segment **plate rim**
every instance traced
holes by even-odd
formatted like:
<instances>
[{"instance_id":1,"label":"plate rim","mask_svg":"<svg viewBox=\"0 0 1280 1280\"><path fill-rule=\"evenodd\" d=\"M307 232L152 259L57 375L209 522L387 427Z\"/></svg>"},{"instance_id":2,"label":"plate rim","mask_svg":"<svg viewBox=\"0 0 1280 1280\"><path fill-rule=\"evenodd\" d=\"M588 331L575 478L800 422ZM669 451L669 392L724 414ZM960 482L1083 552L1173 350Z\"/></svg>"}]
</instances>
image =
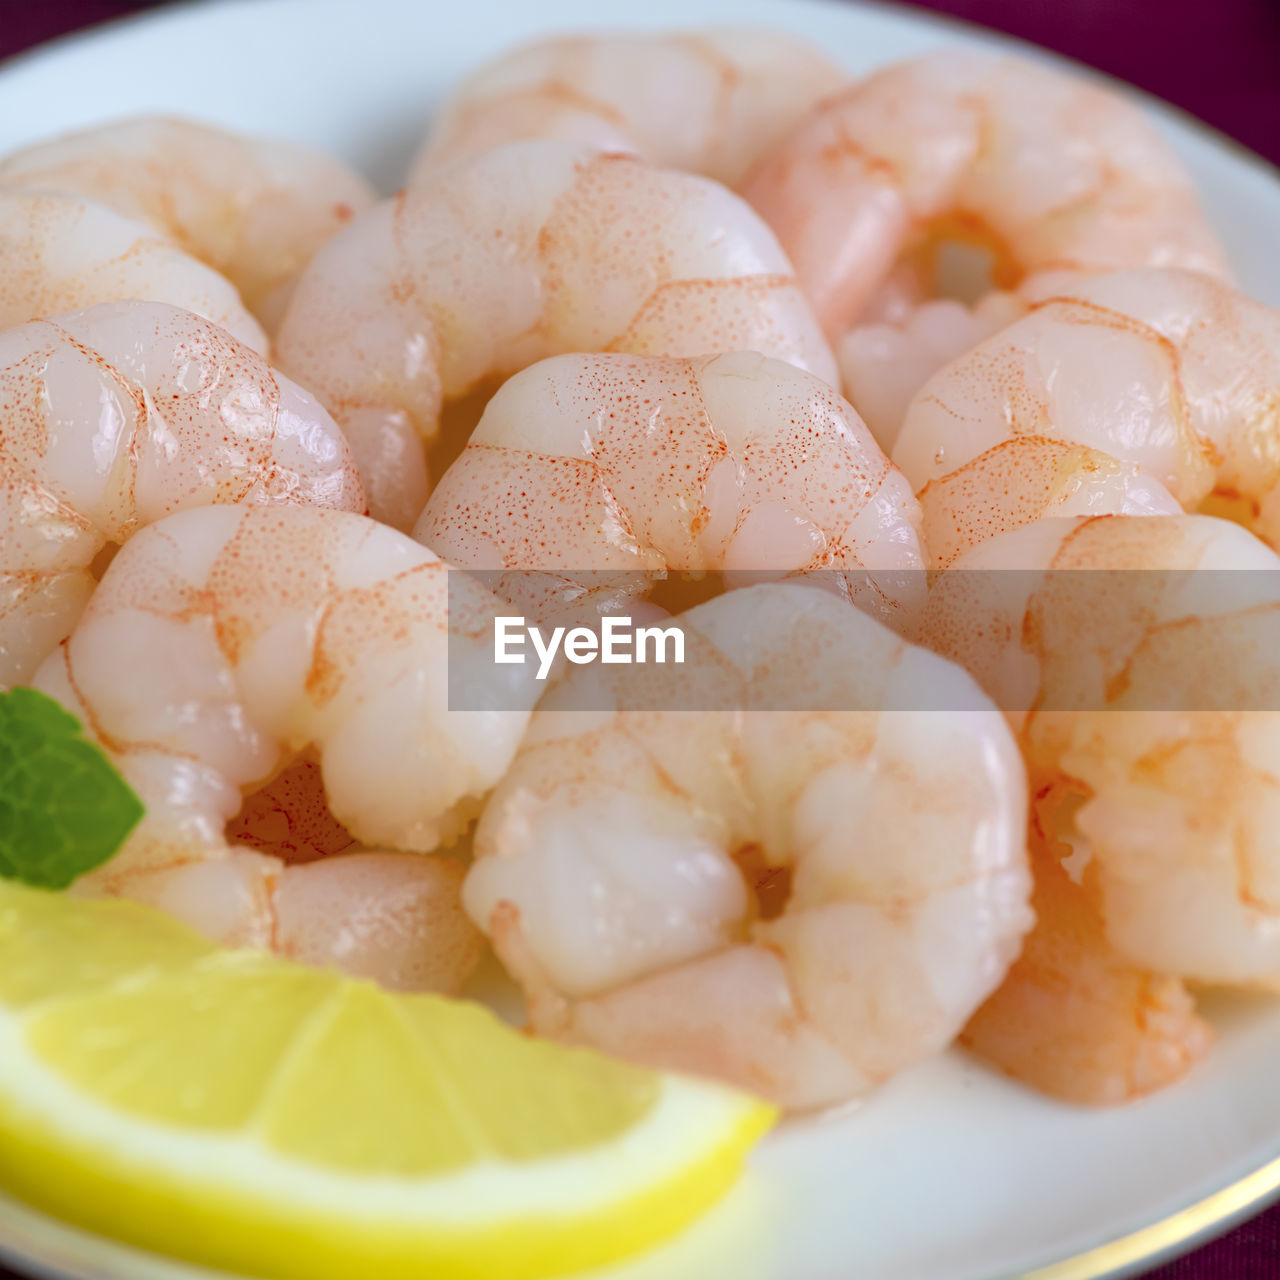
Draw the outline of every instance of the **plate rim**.
<instances>
[{"instance_id":1,"label":"plate rim","mask_svg":"<svg viewBox=\"0 0 1280 1280\"><path fill-rule=\"evenodd\" d=\"M1094 1246L1029 1270L993 1275L988 1280L1119 1280L1189 1253L1280 1200L1280 1156L1265 1157L1259 1166L1162 1218ZM962 16L918 7L912 0L818 0L831 8L872 11L933 29L996 42L1060 64L1072 72L1105 84L1222 152L1264 181L1280 185L1280 164L1179 105L1082 60ZM60 54L68 48L134 26L144 26L223 7L247 7L247 0L166 0L148 8L103 19L59 34L0 59L0 76ZM212 1271L179 1258L153 1252L83 1228L49 1214L0 1188L7 1200L56 1229L165 1262L211 1280L240 1280L241 1273ZM43 1275L62 1274L59 1263L16 1252L0 1237L0 1265L36 1266Z\"/></svg>"},{"instance_id":2,"label":"plate rim","mask_svg":"<svg viewBox=\"0 0 1280 1280\"><path fill-rule=\"evenodd\" d=\"M1245 1175L1168 1216L1086 1250L1012 1277L1007 1280L1119 1280L1189 1253L1197 1247L1225 1235L1231 1228L1265 1210L1280 1199L1280 1156L1275 1156Z\"/></svg>"}]
</instances>

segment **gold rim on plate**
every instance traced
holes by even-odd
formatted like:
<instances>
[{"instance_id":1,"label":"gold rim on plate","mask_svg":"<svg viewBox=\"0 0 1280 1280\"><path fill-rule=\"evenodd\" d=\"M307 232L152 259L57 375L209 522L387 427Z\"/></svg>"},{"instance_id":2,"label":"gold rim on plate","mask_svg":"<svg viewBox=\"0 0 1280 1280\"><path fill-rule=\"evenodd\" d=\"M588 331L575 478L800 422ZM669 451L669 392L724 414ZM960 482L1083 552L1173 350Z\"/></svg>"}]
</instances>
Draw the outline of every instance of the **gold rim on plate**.
<instances>
[{"instance_id":1,"label":"gold rim on plate","mask_svg":"<svg viewBox=\"0 0 1280 1280\"><path fill-rule=\"evenodd\" d=\"M1137 1269L1156 1266L1205 1241L1215 1231L1262 1210L1280 1196L1280 1155L1231 1184L1154 1223L1080 1253L1002 1280L1107 1280L1136 1273ZM0 1265L37 1266L43 1275L64 1277L68 1280L116 1280L127 1273L117 1270L114 1263L62 1256L46 1241L6 1240L0 1235ZM88 1232L6 1196L4 1200L21 1215L59 1233L67 1233L87 1241L100 1241L113 1249L154 1258L155 1262L183 1273L234 1280L233 1273L206 1271L182 1260L139 1250L128 1244Z\"/></svg>"},{"instance_id":2,"label":"gold rim on plate","mask_svg":"<svg viewBox=\"0 0 1280 1280\"><path fill-rule=\"evenodd\" d=\"M1232 1184L1159 1221L1081 1253L1023 1274L1022 1280L1097 1280L1133 1273L1139 1266L1153 1266L1203 1242L1218 1228L1226 1228L1270 1205L1280 1194L1280 1157L1276 1157Z\"/></svg>"}]
</instances>

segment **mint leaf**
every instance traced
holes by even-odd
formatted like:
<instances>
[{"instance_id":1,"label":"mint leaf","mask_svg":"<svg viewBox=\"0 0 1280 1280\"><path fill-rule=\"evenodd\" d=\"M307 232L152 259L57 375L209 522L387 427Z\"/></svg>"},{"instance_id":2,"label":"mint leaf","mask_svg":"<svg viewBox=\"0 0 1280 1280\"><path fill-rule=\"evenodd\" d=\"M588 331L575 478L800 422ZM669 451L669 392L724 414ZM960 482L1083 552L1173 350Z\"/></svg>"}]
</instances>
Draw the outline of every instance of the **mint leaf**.
<instances>
[{"instance_id":1,"label":"mint leaf","mask_svg":"<svg viewBox=\"0 0 1280 1280\"><path fill-rule=\"evenodd\" d=\"M33 689L18 687L0 695L0 875L38 887L59 889L111 858L143 815L145 807L98 746L83 737L80 722L54 700Z\"/></svg>"}]
</instances>

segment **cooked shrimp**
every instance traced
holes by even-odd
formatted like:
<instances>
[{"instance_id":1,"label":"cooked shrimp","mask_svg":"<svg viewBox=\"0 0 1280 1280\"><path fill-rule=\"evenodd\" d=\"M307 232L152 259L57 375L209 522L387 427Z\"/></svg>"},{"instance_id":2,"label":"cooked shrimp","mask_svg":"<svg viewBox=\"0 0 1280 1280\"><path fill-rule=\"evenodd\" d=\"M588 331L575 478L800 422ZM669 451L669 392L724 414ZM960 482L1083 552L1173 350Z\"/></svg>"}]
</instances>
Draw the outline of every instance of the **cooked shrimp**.
<instances>
[{"instance_id":1,"label":"cooked shrimp","mask_svg":"<svg viewBox=\"0 0 1280 1280\"><path fill-rule=\"evenodd\" d=\"M1095 875L1107 939L1131 963L1149 971L1202 982L1280 987L1280 826L1276 820L1280 764L1280 679L1275 660L1280 614L1280 557L1238 524L1193 514L1168 518L1043 520L998 537L969 553L932 590L922 634L933 649L965 666L1001 704L1014 710L1032 777L1045 780L1037 810L1044 829L1082 837Z\"/></svg>"},{"instance_id":2,"label":"cooked shrimp","mask_svg":"<svg viewBox=\"0 0 1280 1280\"><path fill-rule=\"evenodd\" d=\"M649 1064L716 1075L791 1107L814 1107L853 1098L895 1072L944 1048L1005 974L1031 921L1025 852L1026 778L1011 732L963 671L904 641L829 592L803 584L771 584L731 592L684 614L685 663L662 667L658 710L617 709L628 688L602 667L580 667L544 699L518 755L481 815L463 902L528 996L534 1029Z\"/></svg>"},{"instance_id":3,"label":"cooked shrimp","mask_svg":"<svg viewBox=\"0 0 1280 1280\"><path fill-rule=\"evenodd\" d=\"M776 231L824 328L833 339L847 331L900 260L928 261L950 239L976 242L995 253L994 284L1038 296L1061 275L1146 265L1183 267L1226 276L1225 259L1183 168L1140 110L1113 92L1035 62L948 49L886 68L822 103L756 167L743 186L744 194Z\"/></svg>"},{"instance_id":4,"label":"cooked shrimp","mask_svg":"<svg viewBox=\"0 0 1280 1280\"><path fill-rule=\"evenodd\" d=\"M1057 1098L1084 1105L1113 1105L1154 1092L1179 1080L1207 1053L1215 1037L1212 1029L1195 1011L1194 1000L1180 979L1150 972L1127 960L1106 939L1095 873L1087 866L1078 882L1049 847L1031 841L1036 923L1004 982L971 1019L960 1037L964 1044L1017 1079Z\"/></svg>"},{"instance_id":5,"label":"cooked shrimp","mask_svg":"<svg viewBox=\"0 0 1280 1280\"><path fill-rule=\"evenodd\" d=\"M951 299L929 300L907 310L897 324L886 321L858 325L843 337L836 347L843 388L885 452L892 451L911 400L936 372L1024 314L1027 307L1018 294L992 291L971 308Z\"/></svg>"},{"instance_id":6,"label":"cooked shrimp","mask_svg":"<svg viewBox=\"0 0 1280 1280\"><path fill-rule=\"evenodd\" d=\"M1041 515L1170 513L1195 509L1210 498L1231 500L1261 537L1280 545L1280 314L1203 275L1171 270L1145 269L1096 277L1047 302L939 372L913 400L892 455L922 498L927 546L936 563L946 563L978 541Z\"/></svg>"},{"instance_id":7,"label":"cooked shrimp","mask_svg":"<svg viewBox=\"0 0 1280 1280\"><path fill-rule=\"evenodd\" d=\"M621 572L638 592L667 571L789 572L822 569L921 570L916 503L904 478L890 464L852 408L821 380L791 365L748 352L687 359L602 354L554 356L515 375L494 395L462 454L443 475L413 534L453 564L469 569L560 570L569 592L606 590L612 607L615 584L606 571ZM876 582L850 581L856 599L894 614L923 586L921 573L887 574Z\"/></svg>"},{"instance_id":8,"label":"cooked shrimp","mask_svg":"<svg viewBox=\"0 0 1280 1280\"><path fill-rule=\"evenodd\" d=\"M267 339L259 323L248 313L235 290L224 278L148 227L79 196L0 189L0 329L108 302L133 299L162 302L191 311L219 325L260 355L267 351Z\"/></svg>"},{"instance_id":9,"label":"cooked shrimp","mask_svg":"<svg viewBox=\"0 0 1280 1280\"><path fill-rule=\"evenodd\" d=\"M0 684L20 683L72 628L92 588L99 561L143 526L177 510L214 503L309 504L362 512L365 496L341 431L309 394L271 370L257 354L196 315L158 303L118 302L0 332Z\"/></svg>"},{"instance_id":10,"label":"cooked shrimp","mask_svg":"<svg viewBox=\"0 0 1280 1280\"><path fill-rule=\"evenodd\" d=\"M649 33L608 31L538 40L514 48L471 73L447 104L414 164L410 181L417 181L448 161L513 141L553 138L630 152L656 165L700 173L731 186L740 180L757 157L788 133L820 98L841 88L848 76L815 47L779 31L726 27L705 30Z\"/></svg>"},{"instance_id":11,"label":"cooked shrimp","mask_svg":"<svg viewBox=\"0 0 1280 1280\"><path fill-rule=\"evenodd\" d=\"M364 179L335 158L293 142L246 137L182 118L139 116L39 142L0 159L0 187L23 187L70 192L91 199L155 228L233 282L247 306L270 327L279 319L296 276L324 242L375 201L373 190Z\"/></svg>"},{"instance_id":12,"label":"cooked shrimp","mask_svg":"<svg viewBox=\"0 0 1280 1280\"><path fill-rule=\"evenodd\" d=\"M450 167L439 179L375 208L325 246L302 277L277 338L283 366L316 392L345 427L363 474L375 516L409 529L426 501L427 481L421 443L436 434L442 403L489 379L505 377L539 359L570 350L681 356L748 348L788 360L836 384L834 361L771 233L737 197L705 179L555 142L515 143Z\"/></svg>"},{"instance_id":13,"label":"cooked shrimp","mask_svg":"<svg viewBox=\"0 0 1280 1280\"><path fill-rule=\"evenodd\" d=\"M321 764L308 752L247 797L225 830L233 862L240 862L252 880L263 868L262 862L235 846L247 846L277 861L266 865L267 874L278 873L278 863L288 864L285 876L276 875L272 902L252 920L260 930L245 941L271 945L302 962L320 965L335 964L396 989L454 991L475 967L483 941L460 907L460 889L466 866L460 858L366 851L328 807ZM157 906L184 914L170 894L211 878L214 891L243 882L243 875L216 861L204 873L189 866L149 875L138 890Z\"/></svg>"},{"instance_id":14,"label":"cooked shrimp","mask_svg":"<svg viewBox=\"0 0 1280 1280\"><path fill-rule=\"evenodd\" d=\"M76 883L80 891L125 896L163 907L223 941L264 946L405 986L456 987L478 955L478 940L457 909L460 868L430 851L456 837L513 757L534 699L532 669L503 667L489 673L470 700L483 710L451 711L450 692L468 651L492 645L484 593L463 582L447 588L445 564L412 540L364 517L317 508L205 507L168 517L137 534L115 557L69 640L41 666L34 683L76 713L147 805L145 817L113 859ZM228 843L227 823L244 835L246 823L235 819L243 798L314 753L334 823L380 854L352 853L289 866L282 857Z\"/></svg>"}]
</instances>

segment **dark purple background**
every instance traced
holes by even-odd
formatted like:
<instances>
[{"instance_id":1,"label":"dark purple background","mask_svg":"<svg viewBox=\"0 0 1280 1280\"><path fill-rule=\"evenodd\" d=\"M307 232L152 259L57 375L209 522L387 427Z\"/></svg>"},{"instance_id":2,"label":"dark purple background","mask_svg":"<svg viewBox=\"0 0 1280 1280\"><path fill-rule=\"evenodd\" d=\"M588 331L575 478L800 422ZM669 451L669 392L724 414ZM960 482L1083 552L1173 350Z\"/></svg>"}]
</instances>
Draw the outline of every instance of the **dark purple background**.
<instances>
[{"instance_id":1,"label":"dark purple background","mask_svg":"<svg viewBox=\"0 0 1280 1280\"><path fill-rule=\"evenodd\" d=\"M1028 39L1088 63L1161 96L1280 164L1280 0L938 0L915 6L947 13ZM1222 1239L1151 1274L1150 1280L1280 1280L1280 1207L1260 1216ZM120 0L30 0L24 6L6 5L0 24L0 57L78 27L151 6Z\"/></svg>"}]
</instances>

